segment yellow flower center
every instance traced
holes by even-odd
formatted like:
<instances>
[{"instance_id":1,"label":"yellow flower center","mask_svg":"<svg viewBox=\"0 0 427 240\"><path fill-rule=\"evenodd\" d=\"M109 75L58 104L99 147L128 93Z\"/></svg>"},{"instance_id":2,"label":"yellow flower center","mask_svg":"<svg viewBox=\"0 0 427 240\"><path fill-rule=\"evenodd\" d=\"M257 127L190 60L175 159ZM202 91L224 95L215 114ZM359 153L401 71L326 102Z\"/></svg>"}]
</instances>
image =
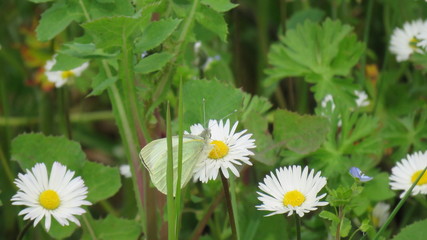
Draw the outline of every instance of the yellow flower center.
<instances>
[{"instance_id":1,"label":"yellow flower center","mask_svg":"<svg viewBox=\"0 0 427 240\"><path fill-rule=\"evenodd\" d=\"M415 50L418 48L417 43L420 41L416 38L414 37L410 40L409 44L412 49Z\"/></svg>"},{"instance_id":2,"label":"yellow flower center","mask_svg":"<svg viewBox=\"0 0 427 240\"><path fill-rule=\"evenodd\" d=\"M427 171L426 171L418 182L417 185L422 185L427 183ZM411 180L411 182L414 183L422 172L424 171L422 170L420 170L416 172L412 175Z\"/></svg>"},{"instance_id":3,"label":"yellow flower center","mask_svg":"<svg viewBox=\"0 0 427 240\"><path fill-rule=\"evenodd\" d=\"M43 192L42 192L39 197L39 201L42 207L49 210L53 210L59 207L61 201L56 191L52 190L47 190Z\"/></svg>"},{"instance_id":4,"label":"yellow flower center","mask_svg":"<svg viewBox=\"0 0 427 240\"><path fill-rule=\"evenodd\" d=\"M210 143L214 145L214 147L209 154L209 156L208 157L212 159L218 159L222 158L227 155L229 151L229 147L223 142L221 141L215 140Z\"/></svg>"},{"instance_id":5,"label":"yellow flower center","mask_svg":"<svg viewBox=\"0 0 427 240\"><path fill-rule=\"evenodd\" d=\"M377 227L381 227L379 225L379 221L380 221L378 217L374 216L372 216L372 220L373 226L379 228Z\"/></svg>"},{"instance_id":6,"label":"yellow flower center","mask_svg":"<svg viewBox=\"0 0 427 240\"><path fill-rule=\"evenodd\" d=\"M294 191L290 191L285 194L283 199L283 203L285 206L290 205L294 207L296 206L300 206L305 200L305 196L299 191L297 190L292 190Z\"/></svg>"},{"instance_id":7,"label":"yellow flower center","mask_svg":"<svg viewBox=\"0 0 427 240\"><path fill-rule=\"evenodd\" d=\"M68 70L70 71L64 71L61 73L61 77L64 79L68 79L67 78L75 76L75 75L72 71Z\"/></svg>"}]
</instances>

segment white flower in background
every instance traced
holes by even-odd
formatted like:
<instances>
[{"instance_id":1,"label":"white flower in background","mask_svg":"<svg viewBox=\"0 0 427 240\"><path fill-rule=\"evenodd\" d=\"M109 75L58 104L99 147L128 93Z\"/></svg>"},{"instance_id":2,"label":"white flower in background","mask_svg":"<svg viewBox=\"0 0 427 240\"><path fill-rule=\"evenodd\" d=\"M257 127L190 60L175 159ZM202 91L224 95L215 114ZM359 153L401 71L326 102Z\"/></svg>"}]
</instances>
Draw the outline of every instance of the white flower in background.
<instances>
[{"instance_id":1,"label":"white flower in background","mask_svg":"<svg viewBox=\"0 0 427 240\"><path fill-rule=\"evenodd\" d=\"M130 166L129 164L121 164L119 168L120 174L126 178L131 178L132 176Z\"/></svg>"},{"instance_id":2,"label":"white flower in background","mask_svg":"<svg viewBox=\"0 0 427 240\"><path fill-rule=\"evenodd\" d=\"M366 92L362 90L362 91L355 90L354 92L357 97L356 101L356 105L359 107L364 107L369 105L370 103L369 99L368 101L368 96Z\"/></svg>"},{"instance_id":3,"label":"white flower in background","mask_svg":"<svg viewBox=\"0 0 427 240\"><path fill-rule=\"evenodd\" d=\"M272 172L264 178L263 182L259 182L259 188L264 192L257 192L259 195L258 199L263 203L260 205L256 206L258 210L270 211L273 212L265 216L269 216L279 214L287 214L289 216L295 213L302 217L307 213L318 209L316 207L328 205L328 202L319 201L326 196L326 192L318 197L317 195L322 188L326 185L327 181L325 177L320 176L321 172L320 171L315 174L313 168L309 173L309 168L305 167L302 171L301 166L294 166L278 168L275 172Z\"/></svg>"},{"instance_id":4,"label":"white flower in background","mask_svg":"<svg viewBox=\"0 0 427 240\"><path fill-rule=\"evenodd\" d=\"M196 55L198 54L202 45L202 42L200 41L196 41L194 44L194 49L193 49Z\"/></svg>"},{"instance_id":5,"label":"white flower in background","mask_svg":"<svg viewBox=\"0 0 427 240\"><path fill-rule=\"evenodd\" d=\"M253 151L248 150L256 147L254 139L251 139L252 134L245 134L247 130L243 130L239 132L235 133L238 123L237 121L230 130L230 122L228 119L224 125L223 121L210 120L208 125L211 132L211 142L214 146L207 158L196 165L193 178L196 182L198 180L205 182L216 179L220 170L225 177L229 178L229 169L235 176L239 177L239 172L235 166L244 164L251 165L253 164L249 161L249 156L253 155ZM190 127L191 135L200 135L204 129L201 124L197 124Z\"/></svg>"},{"instance_id":6,"label":"white flower in background","mask_svg":"<svg viewBox=\"0 0 427 240\"><path fill-rule=\"evenodd\" d=\"M218 55L217 55L213 57L208 57L205 63L203 64L202 68L205 72L209 67L210 69L211 64L214 62L221 60L221 57Z\"/></svg>"},{"instance_id":7,"label":"white flower in background","mask_svg":"<svg viewBox=\"0 0 427 240\"><path fill-rule=\"evenodd\" d=\"M390 205L386 203L380 202L376 204L372 212L372 222L374 226L374 227L379 228L385 223L390 214L389 209L390 211Z\"/></svg>"},{"instance_id":8,"label":"white flower in background","mask_svg":"<svg viewBox=\"0 0 427 240\"><path fill-rule=\"evenodd\" d=\"M54 83L56 88L57 88L61 87L67 83L70 78L75 76L79 77L86 68L88 68L89 64L88 62L84 63L80 66L76 68L70 70L64 71L51 71L51 70L56 63L56 56L58 55L54 55L52 59L46 62L46 63L44 67L46 76L48 81Z\"/></svg>"},{"instance_id":9,"label":"white flower in background","mask_svg":"<svg viewBox=\"0 0 427 240\"><path fill-rule=\"evenodd\" d=\"M47 231L50 229L52 215L62 226L69 225L69 221L73 222L80 226L80 221L73 215L81 215L86 212L81 206L84 205L91 205L91 203L85 200L88 192L83 180L80 176L73 178L75 172L69 170L64 166L57 162L53 164L49 177L46 167L44 163L38 163L30 170L26 170L26 174L19 174L17 179L15 179L15 183L19 190L11 199L13 205L23 205L28 207L20 211L18 215L25 215L23 220L34 220L34 227L45 217L45 227Z\"/></svg>"},{"instance_id":10,"label":"white flower in background","mask_svg":"<svg viewBox=\"0 0 427 240\"><path fill-rule=\"evenodd\" d=\"M419 41L418 37L421 32L425 31L427 22L419 19L411 22L406 22L403 26L403 28L396 28L393 32L390 42L390 51L396 55L396 60L399 62L403 61L408 60L411 54L415 52L421 53L422 51L417 45Z\"/></svg>"},{"instance_id":11,"label":"white flower in background","mask_svg":"<svg viewBox=\"0 0 427 240\"><path fill-rule=\"evenodd\" d=\"M323 99L321 103L322 108L325 108L330 104L332 112L335 108L335 105L333 97L331 94L327 94Z\"/></svg>"},{"instance_id":12,"label":"white flower in background","mask_svg":"<svg viewBox=\"0 0 427 240\"><path fill-rule=\"evenodd\" d=\"M411 154L409 154L392 168L392 174L390 177L390 183L391 189L396 190L402 190L404 191L400 194L400 198L404 198L403 197L411 186L420 175L424 169L427 165L427 152L422 153L421 151ZM423 194L427 194L427 172L423 174L423 175L412 191L411 195Z\"/></svg>"}]
</instances>

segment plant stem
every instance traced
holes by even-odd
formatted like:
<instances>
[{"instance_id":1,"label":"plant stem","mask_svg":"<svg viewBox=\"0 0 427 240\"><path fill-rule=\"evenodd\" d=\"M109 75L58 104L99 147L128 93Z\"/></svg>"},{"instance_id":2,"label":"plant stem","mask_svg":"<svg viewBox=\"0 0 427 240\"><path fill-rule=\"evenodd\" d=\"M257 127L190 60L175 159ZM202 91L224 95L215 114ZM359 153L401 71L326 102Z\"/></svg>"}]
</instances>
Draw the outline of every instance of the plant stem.
<instances>
[{"instance_id":1,"label":"plant stem","mask_svg":"<svg viewBox=\"0 0 427 240\"><path fill-rule=\"evenodd\" d=\"M176 216L174 198L174 176L173 167L174 169L173 152L171 124L170 106L168 101L167 108L166 116L167 148L167 167L166 171L167 175L166 174L167 186L167 203L168 225L168 240L175 240L175 225Z\"/></svg>"},{"instance_id":2,"label":"plant stem","mask_svg":"<svg viewBox=\"0 0 427 240\"><path fill-rule=\"evenodd\" d=\"M33 220L29 220L31 221L28 221L22 230L21 230L16 239L19 240L23 239L24 236L27 231L32 224L33 222Z\"/></svg>"},{"instance_id":3,"label":"plant stem","mask_svg":"<svg viewBox=\"0 0 427 240\"><path fill-rule=\"evenodd\" d=\"M297 236L297 240L301 240L301 220L298 214L294 213L295 218L296 230Z\"/></svg>"},{"instance_id":4,"label":"plant stem","mask_svg":"<svg viewBox=\"0 0 427 240\"><path fill-rule=\"evenodd\" d=\"M96 240L97 240L96 234L95 233L93 229L86 216L84 215L82 215L83 222L84 222L86 227L88 231L90 236L91 236L91 239Z\"/></svg>"},{"instance_id":5,"label":"plant stem","mask_svg":"<svg viewBox=\"0 0 427 240\"><path fill-rule=\"evenodd\" d=\"M336 235L336 240L339 240L340 238L340 233L342 221L344 215L343 212L343 206L339 206L338 212L339 222L337 226Z\"/></svg>"},{"instance_id":6,"label":"plant stem","mask_svg":"<svg viewBox=\"0 0 427 240\"><path fill-rule=\"evenodd\" d=\"M367 47L368 45L369 37L371 21L372 17L373 8L373 4L374 0L368 0L368 3L366 16L364 33L363 40L363 41ZM361 73L362 87L363 85L365 80L366 56L366 49L364 54L362 54L361 61Z\"/></svg>"},{"instance_id":7,"label":"plant stem","mask_svg":"<svg viewBox=\"0 0 427 240\"><path fill-rule=\"evenodd\" d=\"M227 211L228 209L229 221L231 226L232 234L232 238L233 240L237 240L237 231L235 222L234 215L232 207L231 198L229 190L229 185L227 180L223 174L221 170L220 173L221 177L224 193L226 201Z\"/></svg>"},{"instance_id":8,"label":"plant stem","mask_svg":"<svg viewBox=\"0 0 427 240\"><path fill-rule=\"evenodd\" d=\"M68 139L72 139L72 131L70 122L69 111L69 107L68 90L66 86L63 87L58 90L59 95L59 99L60 107L59 105L60 110L61 118L64 130L64 132L66 135Z\"/></svg>"},{"instance_id":9,"label":"plant stem","mask_svg":"<svg viewBox=\"0 0 427 240\"><path fill-rule=\"evenodd\" d=\"M0 147L0 158L2 166L7 177L11 185L16 189L18 189L17 188L13 182L14 182L14 178L11 170L5 155L1 146Z\"/></svg>"},{"instance_id":10,"label":"plant stem","mask_svg":"<svg viewBox=\"0 0 427 240\"><path fill-rule=\"evenodd\" d=\"M203 217L198 223L192 235L191 240L198 240L200 237L203 231L203 230L208 222L216 207L217 207L224 196L224 192L220 192L222 193L218 194L212 203L206 211Z\"/></svg>"}]
</instances>

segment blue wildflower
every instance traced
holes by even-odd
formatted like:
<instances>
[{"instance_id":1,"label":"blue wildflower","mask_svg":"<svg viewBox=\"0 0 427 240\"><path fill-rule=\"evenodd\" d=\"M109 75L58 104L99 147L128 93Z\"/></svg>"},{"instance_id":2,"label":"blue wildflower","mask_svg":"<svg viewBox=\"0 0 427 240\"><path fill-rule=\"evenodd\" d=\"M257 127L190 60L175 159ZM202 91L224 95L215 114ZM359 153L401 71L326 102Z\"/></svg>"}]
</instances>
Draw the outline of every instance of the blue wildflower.
<instances>
[{"instance_id":1,"label":"blue wildflower","mask_svg":"<svg viewBox=\"0 0 427 240\"><path fill-rule=\"evenodd\" d=\"M351 167L349 171L350 175L351 175L355 178L358 178L361 182L365 182L369 181L373 179L373 177L366 176L366 175L362 173L362 172L359 168L355 167Z\"/></svg>"}]
</instances>

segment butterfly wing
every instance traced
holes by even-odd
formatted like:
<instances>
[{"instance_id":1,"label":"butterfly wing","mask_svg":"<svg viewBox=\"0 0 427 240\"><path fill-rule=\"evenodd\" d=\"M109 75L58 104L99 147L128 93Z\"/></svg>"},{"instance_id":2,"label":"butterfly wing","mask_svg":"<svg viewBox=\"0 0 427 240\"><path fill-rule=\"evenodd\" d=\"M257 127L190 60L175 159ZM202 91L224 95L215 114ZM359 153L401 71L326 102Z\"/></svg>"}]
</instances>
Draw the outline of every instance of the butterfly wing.
<instances>
[{"instance_id":1,"label":"butterfly wing","mask_svg":"<svg viewBox=\"0 0 427 240\"><path fill-rule=\"evenodd\" d=\"M166 181L167 167L167 141L165 137L151 142L142 149L139 155L143 164L149 172L152 183L158 190L165 194L167 191ZM194 168L199 161L206 157L210 149L210 144L208 144L201 138L194 136L184 136L183 141L183 156L182 169L181 188L185 186L191 178L193 173ZM178 161L178 137L174 136L172 139L173 154L174 194L175 196L176 188Z\"/></svg>"}]
</instances>

